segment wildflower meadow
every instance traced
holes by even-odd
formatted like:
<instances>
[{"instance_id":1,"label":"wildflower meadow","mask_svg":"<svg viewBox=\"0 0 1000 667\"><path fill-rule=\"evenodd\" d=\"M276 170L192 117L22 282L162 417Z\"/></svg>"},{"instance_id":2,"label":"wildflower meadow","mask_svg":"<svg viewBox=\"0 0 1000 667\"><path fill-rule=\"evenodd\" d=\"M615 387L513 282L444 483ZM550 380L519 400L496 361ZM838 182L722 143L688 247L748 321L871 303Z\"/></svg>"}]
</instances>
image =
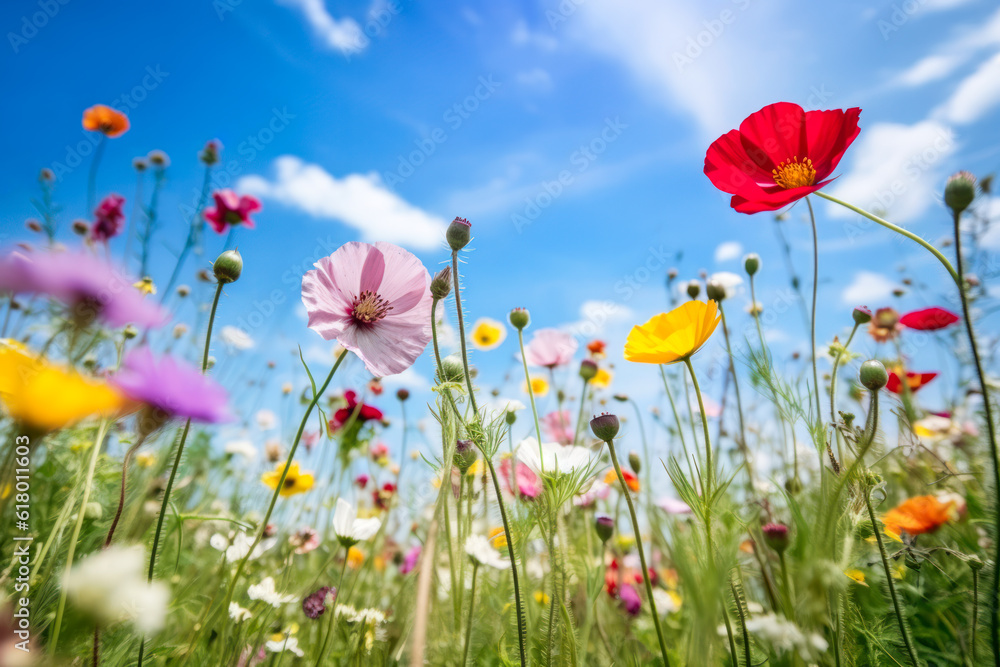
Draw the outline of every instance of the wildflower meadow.
<instances>
[{"instance_id":1,"label":"wildflower meadow","mask_svg":"<svg viewBox=\"0 0 1000 667\"><path fill-rule=\"evenodd\" d=\"M0 666L648 665L675 666L1000 666L1000 448L997 443L996 200L993 174L979 166L997 156L995 135L963 165L958 151L922 194L926 212L919 230L894 218L893 203L853 199L837 187L859 153L869 162L909 146L903 127L911 110L873 102L879 122L868 121L867 91L816 105L774 99L728 112L683 164L696 188L660 182L650 214L667 249L615 283L619 303L595 293L578 322L556 315L612 257L611 236L646 247L629 218L578 216L536 255L518 249L536 243L518 224L542 225L583 170L546 181L501 231L478 207L493 191L479 190L437 224L390 189L405 170L337 178L292 156L279 157L274 182L240 162L245 144L201 137L132 155L125 141L160 146L147 124L154 98L137 111L87 91L91 105L59 105L53 132L84 136L87 153L73 169L25 155L8 158L32 189L5 194L0 269ZM384 29L360 25L338 68L388 44L412 7L388 4ZM871 280L872 262L856 273L838 244L847 232L850 243L873 243L892 279ZM340 224L312 254L280 240L330 212ZM625 121L609 124L569 162L609 150ZM332 123L366 100L311 98ZM347 30L321 1L297 2L311 22ZM714 257L680 241L683 227L719 246ZM671 199L695 200L697 218L672 214ZM738 244L721 236L724 216L746 231ZM223 3L219 20L237 21L244 8ZM488 77L476 83L478 105L492 95ZM201 93L205 107L240 102ZM512 274L528 274L532 287L518 293ZM502 254L483 249L500 235L508 237ZM21 35L14 52L44 46ZM562 21L586 20L562 7Z\"/></svg>"}]
</instances>

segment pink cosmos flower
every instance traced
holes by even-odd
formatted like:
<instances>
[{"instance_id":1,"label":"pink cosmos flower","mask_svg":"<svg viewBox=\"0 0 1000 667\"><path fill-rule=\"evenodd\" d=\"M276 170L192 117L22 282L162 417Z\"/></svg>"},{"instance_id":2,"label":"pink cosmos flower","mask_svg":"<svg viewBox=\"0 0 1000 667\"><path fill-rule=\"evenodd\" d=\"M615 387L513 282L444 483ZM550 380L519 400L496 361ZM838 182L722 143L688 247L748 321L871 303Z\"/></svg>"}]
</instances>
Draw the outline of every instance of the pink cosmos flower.
<instances>
[{"instance_id":1,"label":"pink cosmos flower","mask_svg":"<svg viewBox=\"0 0 1000 667\"><path fill-rule=\"evenodd\" d=\"M611 487L599 479L595 479L588 490L575 496L572 501L574 506L587 508L591 506L599 499L606 499L610 495Z\"/></svg>"},{"instance_id":2,"label":"pink cosmos flower","mask_svg":"<svg viewBox=\"0 0 1000 667\"><path fill-rule=\"evenodd\" d=\"M157 360L149 348L145 346L132 350L126 357L121 370L110 379L129 398L159 411L167 418L189 418L197 422L212 423L224 422L230 419L227 403L228 398L226 390L214 380L201 373L200 369L167 356Z\"/></svg>"},{"instance_id":3,"label":"pink cosmos flower","mask_svg":"<svg viewBox=\"0 0 1000 667\"><path fill-rule=\"evenodd\" d=\"M316 269L307 272L303 279L302 299L308 313L308 326L327 340L335 339L345 348L357 354L371 373L378 377L398 374L410 367L426 347L431 337L430 323L431 295L429 290L430 276L426 269L414 255L395 245L383 241L373 244L350 242L315 264Z\"/></svg>"},{"instance_id":4,"label":"pink cosmos flower","mask_svg":"<svg viewBox=\"0 0 1000 667\"><path fill-rule=\"evenodd\" d=\"M312 450L319 441L320 437L320 431L304 431L302 438L302 443L306 449L307 452L311 452Z\"/></svg>"},{"instance_id":5,"label":"pink cosmos flower","mask_svg":"<svg viewBox=\"0 0 1000 667\"><path fill-rule=\"evenodd\" d=\"M692 512L691 508L684 501L668 496L664 496L656 501L656 505L668 514L688 514Z\"/></svg>"},{"instance_id":6,"label":"pink cosmos flower","mask_svg":"<svg viewBox=\"0 0 1000 667\"><path fill-rule=\"evenodd\" d=\"M138 290L133 287L135 280L126 277L109 264L89 254L78 252L63 252L46 251L29 253L12 252L0 258L0 293L23 294L43 294L62 302L70 309L69 315L79 324L88 325L97 318L114 328L131 323L140 327L154 327L162 325L168 318L168 314L153 301L145 300Z\"/></svg>"},{"instance_id":7,"label":"pink cosmos flower","mask_svg":"<svg viewBox=\"0 0 1000 667\"><path fill-rule=\"evenodd\" d=\"M95 210L95 220L90 230L90 237L92 241L106 243L121 232L125 221L125 216L122 209L125 202L125 198L117 194L110 194L102 200Z\"/></svg>"},{"instance_id":8,"label":"pink cosmos flower","mask_svg":"<svg viewBox=\"0 0 1000 667\"><path fill-rule=\"evenodd\" d=\"M515 481L518 487L516 495L523 499L533 500L542 493L542 480L526 464L518 461L515 469ZM512 495L516 494L511 487L511 471L512 459L506 458L500 462L500 475L505 491Z\"/></svg>"},{"instance_id":9,"label":"pink cosmos flower","mask_svg":"<svg viewBox=\"0 0 1000 667\"><path fill-rule=\"evenodd\" d=\"M405 575L414 570L418 563L422 550L421 545L416 545L409 550L404 558L399 570L401 575Z\"/></svg>"},{"instance_id":10,"label":"pink cosmos flower","mask_svg":"<svg viewBox=\"0 0 1000 667\"><path fill-rule=\"evenodd\" d=\"M641 611L641 600L636 589L630 584L625 584L620 587L619 593L619 597L626 612L631 616L638 616Z\"/></svg>"},{"instance_id":11,"label":"pink cosmos flower","mask_svg":"<svg viewBox=\"0 0 1000 667\"><path fill-rule=\"evenodd\" d=\"M289 542L294 548L294 553L301 555L306 554L316 549L320 544L320 537L318 533L315 529L308 527L302 527L289 537Z\"/></svg>"},{"instance_id":12,"label":"pink cosmos flower","mask_svg":"<svg viewBox=\"0 0 1000 667\"><path fill-rule=\"evenodd\" d=\"M564 410L560 411L553 411L543 417L541 421L541 425L543 429L547 440L557 442L564 445L572 444L575 438L575 425L572 414L569 410Z\"/></svg>"},{"instance_id":13,"label":"pink cosmos flower","mask_svg":"<svg viewBox=\"0 0 1000 667\"><path fill-rule=\"evenodd\" d=\"M529 365L552 368L570 363L578 346L577 341L569 334L557 329L550 328L537 330L525 349L525 357Z\"/></svg>"},{"instance_id":14,"label":"pink cosmos flower","mask_svg":"<svg viewBox=\"0 0 1000 667\"><path fill-rule=\"evenodd\" d=\"M231 189L223 189L213 193L214 207L207 208L204 212L204 216L216 232L220 234L226 232L229 227L241 224L251 229L255 227L255 223L250 217L251 213L261 210L261 204L259 200L251 195L239 196Z\"/></svg>"}]
</instances>

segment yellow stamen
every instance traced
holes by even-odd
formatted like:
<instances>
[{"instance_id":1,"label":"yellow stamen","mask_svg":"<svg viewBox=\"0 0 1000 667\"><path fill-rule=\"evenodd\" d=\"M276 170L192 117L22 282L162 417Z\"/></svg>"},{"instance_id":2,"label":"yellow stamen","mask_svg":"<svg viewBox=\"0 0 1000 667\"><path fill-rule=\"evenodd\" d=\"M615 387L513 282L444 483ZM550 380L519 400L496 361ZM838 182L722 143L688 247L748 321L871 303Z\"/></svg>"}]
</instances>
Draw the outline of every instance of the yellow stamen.
<instances>
[{"instance_id":1,"label":"yellow stamen","mask_svg":"<svg viewBox=\"0 0 1000 667\"><path fill-rule=\"evenodd\" d=\"M792 159L781 162L772 172L772 176L775 183L785 189L790 189L812 185L815 181L816 172L811 159L805 158L800 162L796 155Z\"/></svg>"}]
</instances>

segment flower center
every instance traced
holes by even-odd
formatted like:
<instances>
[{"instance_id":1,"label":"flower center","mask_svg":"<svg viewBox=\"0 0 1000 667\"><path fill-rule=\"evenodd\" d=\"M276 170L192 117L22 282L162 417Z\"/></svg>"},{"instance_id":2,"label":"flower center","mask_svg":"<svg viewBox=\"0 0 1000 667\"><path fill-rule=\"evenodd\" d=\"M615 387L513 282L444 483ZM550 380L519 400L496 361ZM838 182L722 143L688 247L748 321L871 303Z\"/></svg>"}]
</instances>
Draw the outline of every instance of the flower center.
<instances>
[{"instance_id":1,"label":"flower center","mask_svg":"<svg viewBox=\"0 0 1000 667\"><path fill-rule=\"evenodd\" d=\"M384 318L393 307L382 297L376 293L369 290L365 290L358 296L354 298L352 312L353 317L359 322L369 324Z\"/></svg>"},{"instance_id":2,"label":"flower center","mask_svg":"<svg viewBox=\"0 0 1000 667\"><path fill-rule=\"evenodd\" d=\"M816 171L810 158L804 158L801 163L796 155L792 159L781 162L778 167L772 170L772 177L775 183L786 190L811 185L815 182Z\"/></svg>"},{"instance_id":3,"label":"flower center","mask_svg":"<svg viewBox=\"0 0 1000 667\"><path fill-rule=\"evenodd\" d=\"M297 484L297 479L287 475L283 485L285 489L292 488Z\"/></svg>"}]
</instances>

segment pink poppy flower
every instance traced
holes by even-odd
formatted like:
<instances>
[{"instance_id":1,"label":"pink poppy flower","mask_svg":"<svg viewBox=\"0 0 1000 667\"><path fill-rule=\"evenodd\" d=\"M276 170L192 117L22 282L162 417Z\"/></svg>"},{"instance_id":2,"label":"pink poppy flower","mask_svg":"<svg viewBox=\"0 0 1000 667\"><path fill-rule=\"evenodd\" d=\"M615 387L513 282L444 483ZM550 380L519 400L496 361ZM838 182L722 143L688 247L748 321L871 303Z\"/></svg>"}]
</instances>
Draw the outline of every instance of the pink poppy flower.
<instances>
[{"instance_id":1,"label":"pink poppy flower","mask_svg":"<svg viewBox=\"0 0 1000 667\"><path fill-rule=\"evenodd\" d=\"M544 431L547 440L557 442L564 445L572 444L575 437L575 425L572 414L569 410L564 410L560 411L553 411L543 417L541 421L541 425Z\"/></svg>"},{"instance_id":2,"label":"pink poppy flower","mask_svg":"<svg viewBox=\"0 0 1000 667\"><path fill-rule=\"evenodd\" d=\"M251 195L240 196L230 189L223 189L213 193L215 206L207 208L204 212L204 217L216 232L220 234L226 232L229 227L241 224L251 229L255 227L255 223L250 217L251 213L261 210L261 202Z\"/></svg>"},{"instance_id":3,"label":"pink poppy flower","mask_svg":"<svg viewBox=\"0 0 1000 667\"><path fill-rule=\"evenodd\" d=\"M529 365L552 368L570 363L579 344L571 335L557 329L550 328L538 330L525 348L525 357Z\"/></svg>"},{"instance_id":4,"label":"pink poppy flower","mask_svg":"<svg viewBox=\"0 0 1000 667\"><path fill-rule=\"evenodd\" d=\"M518 461L515 470L515 481L518 487L516 495L521 498L531 500L536 498L542 493L542 480L527 465ZM516 494L511 487L511 471L512 459L506 458L500 462L500 475L505 491L512 495Z\"/></svg>"},{"instance_id":5,"label":"pink poppy flower","mask_svg":"<svg viewBox=\"0 0 1000 667\"><path fill-rule=\"evenodd\" d=\"M64 303L70 310L69 314L78 324L87 325L98 319L111 326L118 327L131 323L141 327L154 327L162 325L168 318L168 314L153 301L145 300L140 292L132 286L136 281L126 277L109 264L89 254L78 252L12 252L0 258L0 293L23 294L43 294Z\"/></svg>"},{"instance_id":6,"label":"pink poppy flower","mask_svg":"<svg viewBox=\"0 0 1000 667\"><path fill-rule=\"evenodd\" d=\"M125 219L123 208L125 198L117 194L110 194L102 200L95 210L95 220L90 230L90 240L97 242L107 242L120 233L124 225Z\"/></svg>"},{"instance_id":7,"label":"pink poppy flower","mask_svg":"<svg viewBox=\"0 0 1000 667\"><path fill-rule=\"evenodd\" d=\"M308 326L327 340L335 339L345 348L357 354L371 373L378 377L398 374L410 367L425 349L431 337L430 322L431 296L429 288L431 275L414 255L395 245L383 242L373 244L350 242L316 263L316 269L307 272L303 279L302 299L308 313Z\"/></svg>"},{"instance_id":8,"label":"pink poppy flower","mask_svg":"<svg viewBox=\"0 0 1000 667\"><path fill-rule=\"evenodd\" d=\"M619 598L626 612L631 616L638 616L641 611L641 607L642 603L637 591L631 584L623 584L619 590Z\"/></svg>"},{"instance_id":9,"label":"pink poppy flower","mask_svg":"<svg viewBox=\"0 0 1000 667\"><path fill-rule=\"evenodd\" d=\"M409 550L404 558L399 570L402 575L408 574L414 570L418 564L422 549L421 545L416 545Z\"/></svg>"},{"instance_id":10,"label":"pink poppy flower","mask_svg":"<svg viewBox=\"0 0 1000 667\"><path fill-rule=\"evenodd\" d=\"M691 508L684 501L668 496L664 496L656 501L656 505L668 514L688 514L692 512Z\"/></svg>"}]
</instances>

